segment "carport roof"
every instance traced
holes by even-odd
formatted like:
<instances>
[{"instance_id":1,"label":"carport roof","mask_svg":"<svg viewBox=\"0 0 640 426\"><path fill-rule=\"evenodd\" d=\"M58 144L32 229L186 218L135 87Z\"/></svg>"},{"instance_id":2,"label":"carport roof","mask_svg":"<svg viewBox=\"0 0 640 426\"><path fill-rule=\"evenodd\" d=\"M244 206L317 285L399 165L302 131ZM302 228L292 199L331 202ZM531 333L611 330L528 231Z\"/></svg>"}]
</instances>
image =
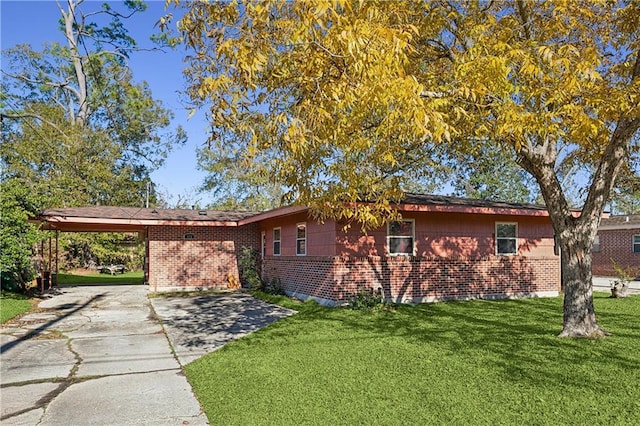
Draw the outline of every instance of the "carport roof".
<instances>
[{"instance_id":1,"label":"carport roof","mask_svg":"<svg viewBox=\"0 0 640 426\"><path fill-rule=\"evenodd\" d=\"M205 210L169 209L103 206L95 206L91 207L82 207L47 209L33 220L41 223L43 230L57 230L70 232L79 231L107 232L112 231L142 231L147 226L167 225L196 226L238 226L238 221L259 214L255 212Z\"/></svg>"}]
</instances>

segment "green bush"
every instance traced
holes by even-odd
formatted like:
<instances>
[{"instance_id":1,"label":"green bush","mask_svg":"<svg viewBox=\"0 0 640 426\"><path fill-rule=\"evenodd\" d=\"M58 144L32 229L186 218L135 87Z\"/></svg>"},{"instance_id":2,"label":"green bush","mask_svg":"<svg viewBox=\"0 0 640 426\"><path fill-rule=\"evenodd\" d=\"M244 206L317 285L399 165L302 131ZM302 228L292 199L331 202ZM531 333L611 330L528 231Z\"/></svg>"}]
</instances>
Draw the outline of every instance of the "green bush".
<instances>
[{"instance_id":1,"label":"green bush","mask_svg":"<svg viewBox=\"0 0 640 426\"><path fill-rule=\"evenodd\" d=\"M14 291L26 293L29 282L35 277L35 271L33 267L33 246L45 236L27 219L33 218L38 211L39 200L25 187L14 179L9 179L0 183L0 266L2 270L2 288L10 289Z\"/></svg>"},{"instance_id":2,"label":"green bush","mask_svg":"<svg viewBox=\"0 0 640 426\"><path fill-rule=\"evenodd\" d=\"M286 293L281 281L279 278L274 278L264 285L264 292L273 295L286 295Z\"/></svg>"},{"instance_id":3,"label":"green bush","mask_svg":"<svg viewBox=\"0 0 640 426\"><path fill-rule=\"evenodd\" d=\"M264 289L264 285L260 277L258 257L258 252L252 248L242 246L240 253L238 263L240 270L240 274L241 284L253 291L261 291Z\"/></svg>"},{"instance_id":4,"label":"green bush","mask_svg":"<svg viewBox=\"0 0 640 426\"><path fill-rule=\"evenodd\" d=\"M64 270L69 270L79 268L90 268L98 265L117 264L123 264L130 270L142 269L145 249L144 243L136 238L135 234L123 233L77 233L64 235L60 240L61 255L60 268Z\"/></svg>"},{"instance_id":5,"label":"green bush","mask_svg":"<svg viewBox=\"0 0 640 426\"><path fill-rule=\"evenodd\" d=\"M361 287L349 300L349 305L351 309L358 310L373 310L382 307L384 303L381 289L374 290L374 289L366 287Z\"/></svg>"}]
</instances>

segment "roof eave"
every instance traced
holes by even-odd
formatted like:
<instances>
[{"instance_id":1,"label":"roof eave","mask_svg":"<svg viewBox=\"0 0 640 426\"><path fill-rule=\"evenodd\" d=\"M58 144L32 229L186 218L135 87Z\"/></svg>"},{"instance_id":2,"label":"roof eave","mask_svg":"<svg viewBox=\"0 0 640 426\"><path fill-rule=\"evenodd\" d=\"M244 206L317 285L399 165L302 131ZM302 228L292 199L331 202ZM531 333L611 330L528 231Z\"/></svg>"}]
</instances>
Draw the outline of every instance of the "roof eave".
<instances>
[{"instance_id":1,"label":"roof eave","mask_svg":"<svg viewBox=\"0 0 640 426\"><path fill-rule=\"evenodd\" d=\"M74 225L86 226L87 225L94 225L98 228L102 226L106 228L110 228L119 226L143 228L147 226L179 226L234 227L238 226L238 223L234 221L197 221L189 220L153 219L127 219L105 218L71 217L69 216L38 216L30 221L37 223L47 222L51 228L68 228Z\"/></svg>"},{"instance_id":2,"label":"roof eave","mask_svg":"<svg viewBox=\"0 0 640 426\"><path fill-rule=\"evenodd\" d=\"M416 212L439 212L456 213L477 214L500 215L525 216L531 216L548 217L549 215L547 210L543 209L536 209L500 207L463 206L457 205L436 205L400 204L398 206L399 211Z\"/></svg>"},{"instance_id":3,"label":"roof eave","mask_svg":"<svg viewBox=\"0 0 640 426\"><path fill-rule=\"evenodd\" d=\"M289 206L285 207L279 208L262 213L257 214L257 215L242 219L238 221L238 226L241 226L274 218L279 217L287 216L307 211L310 210L305 206Z\"/></svg>"},{"instance_id":4,"label":"roof eave","mask_svg":"<svg viewBox=\"0 0 640 426\"><path fill-rule=\"evenodd\" d=\"M631 230L636 229L640 230L640 223L624 223L626 224L610 225L601 225L598 229L598 231L615 230Z\"/></svg>"}]
</instances>

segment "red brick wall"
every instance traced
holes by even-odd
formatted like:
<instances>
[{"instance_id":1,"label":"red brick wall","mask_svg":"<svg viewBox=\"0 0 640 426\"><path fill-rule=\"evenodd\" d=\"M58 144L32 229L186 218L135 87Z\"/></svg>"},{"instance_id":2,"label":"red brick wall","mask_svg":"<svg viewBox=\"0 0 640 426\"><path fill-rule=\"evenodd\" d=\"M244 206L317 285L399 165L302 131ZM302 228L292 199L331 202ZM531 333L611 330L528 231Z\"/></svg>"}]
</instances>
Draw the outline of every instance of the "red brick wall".
<instances>
[{"instance_id":1,"label":"red brick wall","mask_svg":"<svg viewBox=\"0 0 640 426\"><path fill-rule=\"evenodd\" d=\"M402 219L413 219L415 224L415 234L416 254L421 257L481 257L495 255L495 222L518 223L518 254L525 256L544 257L552 257L554 245L553 237L554 233L549 217L538 217L430 212L405 212ZM340 224L336 230L338 246L336 255L349 256L385 256L387 231L386 226L363 235L357 226L349 229L346 233L342 232ZM310 247L314 241L309 241Z\"/></svg>"},{"instance_id":2,"label":"red brick wall","mask_svg":"<svg viewBox=\"0 0 640 426\"><path fill-rule=\"evenodd\" d=\"M606 230L600 230L598 233L600 241L600 252L592 252L592 271L594 275L607 276L617 276L613 266L612 259L619 265L625 269L630 269L636 276L640 276L640 253L633 253L633 235L640 235L640 228L636 229Z\"/></svg>"},{"instance_id":3,"label":"red brick wall","mask_svg":"<svg viewBox=\"0 0 640 426\"><path fill-rule=\"evenodd\" d=\"M554 257L553 229L548 217L539 217L426 212L406 212L403 217L415 221L415 236L416 254L421 257L482 257L495 255L495 222L514 222L518 224L518 247L520 256ZM281 256L295 256L296 223L307 223L307 256L347 256L352 257L375 256L386 256L386 226L376 230L370 230L365 236L356 224L344 232L342 224L328 220L321 224L306 216L306 212L294 215L267 220L260 224L260 230L265 232L267 239L267 255L273 255L273 229L277 227L281 228Z\"/></svg>"},{"instance_id":4,"label":"red brick wall","mask_svg":"<svg viewBox=\"0 0 640 426\"><path fill-rule=\"evenodd\" d=\"M307 256L331 256L335 255L336 245L336 232L335 227L331 221L320 223L307 216L307 213L301 213L293 215L267 220L260 223L260 232L265 232L267 241L266 248L267 255L273 255L273 228L281 228L281 256L296 256L296 227L298 223L306 223L307 227Z\"/></svg>"},{"instance_id":5,"label":"red brick wall","mask_svg":"<svg viewBox=\"0 0 640 426\"><path fill-rule=\"evenodd\" d=\"M461 300L475 298L496 298L557 295L560 288L560 266L558 257L491 256L478 258L400 257L277 257L267 256L264 263L264 278L268 280L275 278L280 279L287 292L300 297L311 297L326 302L344 303L362 287L373 289L381 288L386 299L395 302L424 302L442 300Z\"/></svg>"},{"instance_id":6,"label":"red brick wall","mask_svg":"<svg viewBox=\"0 0 640 426\"><path fill-rule=\"evenodd\" d=\"M161 226L149 227L148 242L149 269L148 276L148 282L152 291L202 287L227 288L229 281L229 274L239 281L238 256L243 246L259 249L259 235L257 223L240 227L225 227L203 226L197 227L175 226ZM188 233L193 234L194 240L185 240L184 235Z\"/></svg>"}]
</instances>

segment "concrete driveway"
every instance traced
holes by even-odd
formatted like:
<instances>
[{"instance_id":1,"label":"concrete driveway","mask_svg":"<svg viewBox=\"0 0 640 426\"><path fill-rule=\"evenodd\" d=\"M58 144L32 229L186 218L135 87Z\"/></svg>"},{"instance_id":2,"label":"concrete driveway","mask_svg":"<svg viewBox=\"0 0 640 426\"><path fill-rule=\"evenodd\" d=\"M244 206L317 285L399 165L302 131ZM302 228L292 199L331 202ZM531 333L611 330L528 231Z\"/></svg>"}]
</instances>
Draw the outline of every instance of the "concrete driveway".
<instances>
[{"instance_id":1,"label":"concrete driveway","mask_svg":"<svg viewBox=\"0 0 640 426\"><path fill-rule=\"evenodd\" d=\"M180 366L213 350L230 340L252 331L293 312L257 300L242 294L188 298L152 299L164 323L164 328L153 311L144 286L81 286L61 289L61 293L39 304L40 312L29 314L0 328L0 424L11 425L204 425L208 423Z\"/></svg>"},{"instance_id":2,"label":"concrete driveway","mask_svg":"<svg viewBox=\"0 0 640 426\"><path fill-rule=\"evenodd\" d=\"M208 295L196 297L166 297L150 299L157 315L163 325L179 361L183 365L219 348L231 341L264 327L277 320L296 313L294 311L266 303L246 294L233 293L233 294Z\"/></svg>"}]
</instances>

